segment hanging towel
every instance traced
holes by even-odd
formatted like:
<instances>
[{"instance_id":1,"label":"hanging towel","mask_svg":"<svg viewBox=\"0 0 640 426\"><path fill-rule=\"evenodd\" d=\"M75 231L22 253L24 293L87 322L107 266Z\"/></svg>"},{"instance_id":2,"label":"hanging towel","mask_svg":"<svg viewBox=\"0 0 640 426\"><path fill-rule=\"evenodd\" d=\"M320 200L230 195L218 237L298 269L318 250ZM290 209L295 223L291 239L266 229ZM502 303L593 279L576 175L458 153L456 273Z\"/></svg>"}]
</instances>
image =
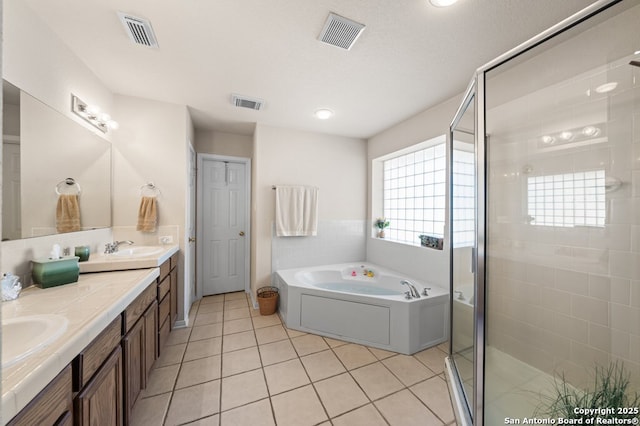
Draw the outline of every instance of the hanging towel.
<instances>
[{"instance_id":1,"label":"hanging towel","mask_svg":"<svg viewBox=\"0 0 640 426\"><path fill-rule=\"evenodd\" d=\"M59 194L56 209L56 228L58 233L63 233L77 231L81 230L79 199L78 194Z\"/></svg>"},{"instance_id":2,"label":"hanging towel","mask_svg":"<svg viewBox=\"0 0 640 426\"><path fill-rule=\"evenodd\" d=\"M152 197L146 196L142 196L140 204L138 214L138 219L137 230L144 232L155 232L157 224L158 219L157 202L157 197L153 196Z\"/></svg>"},{"instance_id":3,"label":"hanging towel","mask_svg":"<svg viewBox=\"0 0 640 426\"><path fill-rule=\"evenodd\" d=\"M276 191L276 236L317 236L317 222L318 188L306 186L277 186Z\"/></svg>"}]
</instances>

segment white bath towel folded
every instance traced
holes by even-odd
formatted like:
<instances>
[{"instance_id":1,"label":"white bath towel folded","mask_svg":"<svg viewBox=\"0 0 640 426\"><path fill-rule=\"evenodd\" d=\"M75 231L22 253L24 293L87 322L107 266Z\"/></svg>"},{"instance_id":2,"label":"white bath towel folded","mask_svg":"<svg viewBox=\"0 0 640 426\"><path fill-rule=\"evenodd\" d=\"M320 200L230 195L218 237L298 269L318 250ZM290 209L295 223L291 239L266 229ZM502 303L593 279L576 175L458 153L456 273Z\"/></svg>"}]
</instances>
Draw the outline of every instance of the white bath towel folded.
<instances>
[{"instance_id":1,"label":"white bath towel folded","mask_svg":"<svg viewBox=\"0 0 640 426\"><path fill-rule=\"evenodd\" d=\"M318 188L307 186L276 186L276 236L317 236L317 230Z\"/></svg>"}]
</instances>

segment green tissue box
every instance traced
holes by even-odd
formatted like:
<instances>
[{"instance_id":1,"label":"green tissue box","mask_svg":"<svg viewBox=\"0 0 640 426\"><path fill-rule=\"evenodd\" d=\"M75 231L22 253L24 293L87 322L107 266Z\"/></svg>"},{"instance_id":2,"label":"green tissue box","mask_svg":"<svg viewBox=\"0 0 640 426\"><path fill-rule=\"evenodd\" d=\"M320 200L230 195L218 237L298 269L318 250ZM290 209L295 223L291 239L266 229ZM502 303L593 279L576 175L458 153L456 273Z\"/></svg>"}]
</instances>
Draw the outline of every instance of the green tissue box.
<instances>
[{"instance_id":1,"label":"green tissue box","mask_svg":"<svg viewBox=\"0 0 640 426\"><path fill-rule=\"evenodd\" d=\"M79 275L79 256L68 256L57 259L38 259L32 261L32 277L35 284L42 288L47 288L77 282Z\"/></svg>"}]
</instances>

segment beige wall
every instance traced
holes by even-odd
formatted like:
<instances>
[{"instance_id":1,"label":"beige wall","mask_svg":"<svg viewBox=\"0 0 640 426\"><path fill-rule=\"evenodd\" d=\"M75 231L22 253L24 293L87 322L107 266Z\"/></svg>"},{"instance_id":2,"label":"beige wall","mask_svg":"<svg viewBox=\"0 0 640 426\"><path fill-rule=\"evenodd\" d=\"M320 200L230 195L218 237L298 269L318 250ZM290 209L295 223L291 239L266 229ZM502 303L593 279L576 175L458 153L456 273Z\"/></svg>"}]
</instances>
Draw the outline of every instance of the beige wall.
<instances>
[{"instance_id":1,"label":"beige wall","mask_svg":"<svg viewBox=\"0 0 640 426\"><path fill-rule=\"evenodd\" d=\"M187 182L187 140L195 141L193 127L186 107L113 94L102 83L40 19L21 0L4 0L3 5L4 68L3 77L28 93L89 129L97 135L113 142L113 224L122 229L135 228L141 185L153 180L163 193L160 199L160 225L165 229L177 228L177 244L184 248L185 205ZM71 113L70 106L72 92L88 103L97 104L120 124L120 129L105 135ZM33 238L14 245L32 256L45 256L49 252L51 238ZM100 231L88 231L82 234L82 241L100 250L105 241L105 233ZM2 264L3 272L21 268L24 257L13 253L16 261ZM54 238L62 243L73 240L73 234ZM180 295L179 305L185 306L189 303ZM184 308L179 311L179 319L183 314ZM182 256L180 266L184 272ZM185 284L181 275L180 284Z\"/></svg>"},{"instance_id":2,"label":"beige wall","mask_svg":"<svg viewBox=\"0 0 640 426\"><path fill-rule=\"evenodd\" d=\"M253 136L214 131L195 131L195 145L196 152L201 153L240 157L252 158L253 154Z\"/></svg>"},{"instance_id":3,"label":"beige wall","mask_svg":"<svg viewBox=\"0 0 640 426\"><path fill-rule=\"evenodd\" d=\"M288 184L310 185L319 187L319 221L334 220L364 219L366 215L366 142L361 139L334 136L258 125L256 129L253 155L252 240L252 294L259 285L269 284L271 273L271 232L275 211L275 195L271 185Z\"/></svg>"},{"instance_id":4,"label":"beige wall","mask_svg":"<svg viewBox=\"0 0 640 426\"><path fill-rule=\"evenodd\" d=\"M71 92L88 103L98 105L113 116L115 120L120 119L112 112L113 95L97 77L31 10L23 0L3 0L3 78L55 109L86 127L101 137L109 139L109 135L104 134L86 123L71 112Z\"/></svg>"},{"instance_id":5,"label":"beige wall","mask_svg":"<svg viewBox=\"0 0 640 426\"><path fill-rule=\"evenodd\" d=\"M369 197L367 207L368 219L372 220L382 215L382 207L372 196L372 161L376 158L442 135L448 134L449 125L461 101L460 95L434 107L424 111L392 127L369 139L367 160L368 168L367 181ZM369 237L367 241L367 260L374 263L401 271L409 275L448 288L449 264L448 241L445 240L445 246L443 251L427 249L421 247L399 244L377 238Z\"/></svg>"},{"instance_id":6,"label":"beige wall","mask_svg":"<svg viewBox=\"0 0 640 426\"><path fill-rule=\"evenodd\" d=\"M150 234L138 235L132 231L137 223L137 214L141 196L140 187L152 181L161 192L158 198L158 227L177 226L177 243L181 247L180 259L179 288L185 288L184 267L185 229L187 191L188 187L188 140L193 136L192 125L185 106L126 96L116 95L114 114L119 117L120 127L113 137L113 226L120 230L132 227L130 239L141 241L149 239ZM179 306L178 319L184 319L185 303L182 292L179 292ZM160 231L156 231L152 236L161 237ZM154 244L158 244L158 238L152 238Z\"/></svg>"}]
</instances>

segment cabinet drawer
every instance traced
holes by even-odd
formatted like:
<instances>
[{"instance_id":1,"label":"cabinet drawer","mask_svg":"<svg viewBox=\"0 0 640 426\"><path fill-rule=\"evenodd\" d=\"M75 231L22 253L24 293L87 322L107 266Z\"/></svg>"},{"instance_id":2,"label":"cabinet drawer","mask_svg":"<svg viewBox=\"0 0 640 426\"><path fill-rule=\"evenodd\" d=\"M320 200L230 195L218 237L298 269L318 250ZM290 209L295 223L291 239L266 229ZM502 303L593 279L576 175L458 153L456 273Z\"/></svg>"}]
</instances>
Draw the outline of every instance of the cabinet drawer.
<instances>
[{"instance_id":1,"label":"cabinet drawer","mask_svg":"<svg viewBox=\"0 0 640 426\"><path fill-rule=\"evenodd\" d=\"M168 275L171 269L171 267L170 260L166 261L160 265L160 272L158 280L161 281Z\"/></svg>"},{"instance_id":2,"label":"cabinet drawer","mask_svg":"<svg viewBox=\"0 0 640 426\"><path fill-rule=\"evenodd\" d=\"M51 382L17 415L7 424L13 426L53 425L60 419L72 412L73 408L72 391L72 370L71 365L69 365Z\"/></svg>"},{"instance_id":3,"label":"cabinet drawer","mask_svg":"<svg viewBox=\"0 0 640 426\"><path fill-rule=\"evenodd\" d=\"M119 345L121 338L122 322L122 318L119 314L113 322L102 331L102 333L91 342L74 360L73 368L74 372L73 383L73 390L76 392L81 390L91 378L112 352L115 347Z\"/></svg>"},{"instance_id":4,"label":"cabinet drawer","mask_svg":"<svg viewBox=\"0 0 640 426\"><path fill-rule=\"evenodd\" d=\"M164 321L166 317L170 316L170 309L171 297L167 296L160 302L158 312L159 313L158 317L160 322Z\"/></svg>"},{"instance_id":5,"label":"cabinet drawer","mask_svg":"<svg viewBox=\"0 0 640 426\"><path fill-rule=\"evenodd\" d=\"M125 334L130 330L156 297L156 285L150 285L127 307L123 314L124 318L123 319L125 327L124 334Z\"/></svg>"},{"instance_id":6,"label":"cabinet drawer","mask_svg":"<svg viewBox=\"0 0 640 426\"><path fill-rule=\"evenodd\" d=\"M171 277L167 276L158 284L158 296L157 294L158 301L161 301L169 291L171 286L170 278Z\"/></svg>"},{"instance_id":7,"label":"cabinet drawer","mask_svg":"<svg viewBox=\"0 0 640 426\"><path fill-rule=\"evenodd\" d=\"M170 269L172 270L178 265L179 251L178 251L171 256L170 261Z\"/></svg>"}]
</instances>

